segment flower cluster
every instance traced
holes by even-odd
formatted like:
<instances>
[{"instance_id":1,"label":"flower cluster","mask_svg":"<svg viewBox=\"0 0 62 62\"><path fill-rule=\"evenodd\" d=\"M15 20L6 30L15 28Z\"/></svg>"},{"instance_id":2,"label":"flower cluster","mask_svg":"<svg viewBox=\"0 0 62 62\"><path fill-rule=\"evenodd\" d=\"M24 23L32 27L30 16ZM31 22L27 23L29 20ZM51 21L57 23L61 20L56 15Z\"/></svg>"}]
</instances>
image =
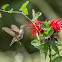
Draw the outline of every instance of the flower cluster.
<instances>
[{"instance_id":1,"label":"flower cluster","mask_svg":"<svg viewBox=\"0 0 62 62\"><path fill-rule=\"evenodd\" d=\"M37 33L39 34L40 31L42 34L42 30L40 26L41 26L42 22L38 20L36 21L34 21L28 25L30 29L31 28L32 28L31 32L32 30L32 36Z\"/></svg>"},{"instance_id":2,"label":"flower cluster","mask_svg":"<svg viewBox=\"0 0 62 62\"><path fill-rule=\"evenodd\" d=\"M51 20L50 26L52 26L54 28L54 33L58 33L60 31L60 28L62 28L62 21L61 22L59 22L60 21L60 19L58 19L57 22L56 19ZM55 22L56 21L56 22Z\"/></svg>"},{"instance_id":3,"label":"flower cluster","mask_svg":"<svg viewBox=\"0 0 62 62\"><path fill-rule=\"evenodd\" d=\"M33 23L28 24L29 28L32 28L31 32L32 30L32 36L37 33L38 33L38 36L40 32L41 34L44 33L45 30L42 29L41 25L44 25L42 24L48 21L42 22L38 20L36 21L31 22ZM61 19L55 20L57 19L52 19L50 23L49 28L52 27L54 29L54 33L58 33L60 30L61 27L62 29L62 21L59 20ZM59 21L60 21L60 22L59 23Z\"/></svg>"}]
</instances>

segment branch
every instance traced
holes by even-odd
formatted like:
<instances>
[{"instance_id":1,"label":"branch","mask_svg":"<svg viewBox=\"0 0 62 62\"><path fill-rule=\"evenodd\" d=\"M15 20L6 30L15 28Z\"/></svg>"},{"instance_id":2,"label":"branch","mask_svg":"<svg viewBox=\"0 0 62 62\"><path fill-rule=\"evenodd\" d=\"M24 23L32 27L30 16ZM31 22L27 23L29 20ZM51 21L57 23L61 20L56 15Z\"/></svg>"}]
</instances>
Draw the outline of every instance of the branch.
<instances>
[{"instance_id":1,"label":"branch","mask_svg":"<svg viewBox=\"0 0 62 62\"><path fill-rule=\"evenodd\" d=\"M19 13L24 15L27 19L31 21L31 19L26 16L23 12L15 11L11 11L11 13ZM1 12L7 12L8 14L8 11L2 10L0 9Z\"/></svg>"}]
</instances>

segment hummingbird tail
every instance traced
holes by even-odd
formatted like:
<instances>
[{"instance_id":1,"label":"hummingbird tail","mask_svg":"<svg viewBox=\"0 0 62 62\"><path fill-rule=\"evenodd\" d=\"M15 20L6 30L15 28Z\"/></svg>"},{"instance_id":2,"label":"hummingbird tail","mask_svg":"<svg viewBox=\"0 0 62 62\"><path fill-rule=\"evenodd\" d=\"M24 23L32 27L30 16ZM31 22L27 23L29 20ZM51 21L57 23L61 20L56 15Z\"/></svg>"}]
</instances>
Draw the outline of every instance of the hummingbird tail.
<instances>
[{"instance_id":1,"label":"hummingbird tail","mask_svg":"<svg viewBox=\"0 0 62 62\"><path fill-rule=\"evenodd\" d=\"M13 46L11 45L15 42L11 42L9 46Z\"/></svg>"},{"instance_id":2,"label":"hummingbird tail","mask_svg":"<svg viewBox=\"0 0 62 62\"><path fill-rule=\"evenodd\" d=\"M15 36L12 41L9 46L11 46L15 41Z\"/></svg>"}]
</instances>

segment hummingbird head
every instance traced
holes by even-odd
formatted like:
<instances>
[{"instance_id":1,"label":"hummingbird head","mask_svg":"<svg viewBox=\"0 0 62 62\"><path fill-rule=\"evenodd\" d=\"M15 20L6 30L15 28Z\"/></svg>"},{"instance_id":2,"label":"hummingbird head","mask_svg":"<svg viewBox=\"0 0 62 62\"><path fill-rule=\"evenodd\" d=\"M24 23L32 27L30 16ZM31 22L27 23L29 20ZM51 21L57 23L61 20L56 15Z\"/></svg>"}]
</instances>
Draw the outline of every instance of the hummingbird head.
<instances>
[{"instance_id":1,"label":"hummingbird head","mask_svg":"<svg viewBox=\"0 0 62 62\"><path fill-rule=\"evenodd\" d=\"M24 25L20 26L20 29L24 29L28 26L27 25Z\"/></svg>"}]
</instances>

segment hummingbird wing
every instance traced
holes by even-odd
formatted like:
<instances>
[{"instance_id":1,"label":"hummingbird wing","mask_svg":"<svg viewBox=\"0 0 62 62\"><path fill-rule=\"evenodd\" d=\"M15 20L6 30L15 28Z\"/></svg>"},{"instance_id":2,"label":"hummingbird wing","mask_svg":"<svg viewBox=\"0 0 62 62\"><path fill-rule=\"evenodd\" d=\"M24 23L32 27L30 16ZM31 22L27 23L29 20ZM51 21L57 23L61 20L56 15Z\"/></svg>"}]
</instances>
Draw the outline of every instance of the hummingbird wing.
<instances>
[{"instance_id":1,"label":"hummingbird wing","mask_svg":"<svg viewBox=\"0 0 62 62\"><path fill-rule=\"evenodd\" d=\"M9 46L10 46L15 42L16 38L15 36L12 40L12 41Z\"/></svg>"},{"instance_id":2,"label":"hummingbird wing","mask_svg":"<svg viewBox=\"0 0 62 62\"><path fill-rule=\"evenodd\" d=\"M1 28L6 32L12 36L15 36L15 33L9 28L5 27Z\"/></svg>"},{"instance_id":3,"label":"hummingbird wing","mask_svg":"<svg viewBox=\"0 0 62 62\"><path fill-rule=\"evenodd\" d=\"M15 25L11 25L11 29L16 32L19 32L19 30L17 26Z\"/></svg>"}]
</instances>

